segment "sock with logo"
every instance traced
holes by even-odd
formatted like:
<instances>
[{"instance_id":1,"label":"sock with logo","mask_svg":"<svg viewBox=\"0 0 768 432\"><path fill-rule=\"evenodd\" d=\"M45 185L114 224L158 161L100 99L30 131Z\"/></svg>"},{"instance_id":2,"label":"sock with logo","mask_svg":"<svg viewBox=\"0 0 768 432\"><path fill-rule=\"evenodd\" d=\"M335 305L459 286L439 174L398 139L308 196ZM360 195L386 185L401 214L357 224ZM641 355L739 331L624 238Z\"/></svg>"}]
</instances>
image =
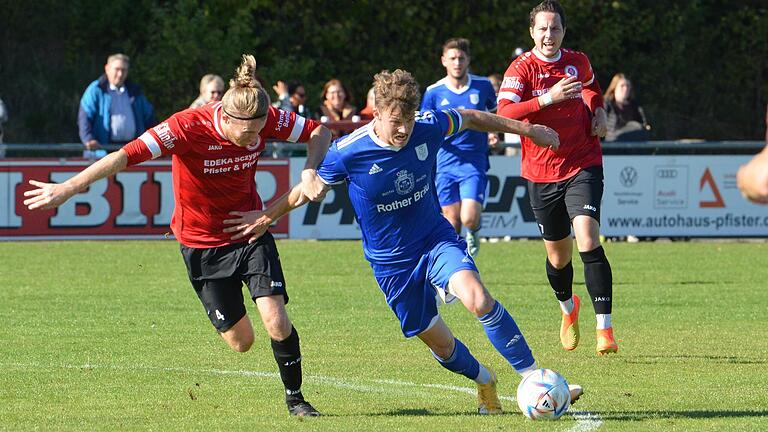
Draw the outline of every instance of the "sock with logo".
<instances>
[{"instance_id":1,"label":"sock with logo","mask_svg":"<svg viewBox=\"0 0 768 432\"><path fill-rule=\"evenodd\" d=\"M492 344L497 350L515 369L519 373L531 367L535 362L534 358L528 345L525 339L516 323L500 302L496 301L494 306L489 313L479 318L480 323L482 324L488 337Z\"/></svg>"},{"instance_id":2,"label":"sock with logo","mask_svg":"<svg viewBox=\"0 0 768 432\"><path fill-rule=\"evenodd\" d=\"M455 373L460 374L472 380L477 380L480 376L480 365L476 358L472 355L466 346L459 340L454 338L455 346L453 353L446 359L443 359L433 352L431 353L437 361L445 368Z\"/></svg>"},{"instance_id":3,"label":"sock with logo","mask_svg":"<svg viewBox=\"0 0 768 432\"><path fill-rule=\"evenodd\" d=\"M587 252L579 252L584 265L584 273L586 286L592 300L594 310L596 314L611 314L612 308L612 273L610 265L606 257L602 246L598 246L597 248Z\"/></svg>"},{"instance_id":4,"label":"sock with logo","mask_svg":"<svg viewBox=\"0 0 768 432\"><path fill-rule=\"evenodd\" d=\"M560 269L554 267L547 257L546 262L546 274L553 291L560 302L566 302L572 298L573 268L572 263L570 260L567 265Z\"/></svg>"},{"instance_id":5,"label":"sock with logo","mask_svg":"<svg viewBox=\"0 0 768 432\"><path fill-rule=\"evenodd\" d=\"M302 378L301 359L299 335L294 327L289 337L282 341L271 340L271 344L274 356L279 368L281 379L284 385L286 393L286 401L290 404L291 402L303 400L303 396L301 392Z\"/></svg>"}]
</instances>

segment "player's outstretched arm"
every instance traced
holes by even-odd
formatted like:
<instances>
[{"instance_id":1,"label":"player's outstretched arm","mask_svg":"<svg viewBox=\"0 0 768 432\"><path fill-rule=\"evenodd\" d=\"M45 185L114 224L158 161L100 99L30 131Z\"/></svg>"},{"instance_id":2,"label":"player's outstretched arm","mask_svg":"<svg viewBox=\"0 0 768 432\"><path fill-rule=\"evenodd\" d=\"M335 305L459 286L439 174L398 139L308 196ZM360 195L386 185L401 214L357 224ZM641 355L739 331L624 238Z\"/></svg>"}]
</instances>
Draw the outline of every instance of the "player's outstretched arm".
<instances>
[{"instance_id":1,"label":"player's outstretched arm","mask_svg":"<svg viewBox=\"0 0 768 432\"><path fill-rule=\"evenodd\" d=\"M266 210L243 212L235 211L228 213L234 217L223 221L225 225L231 225L223 230L226 233L233 233L231 240L237 240L248 236L251 244L264 234L273 223L286 214L310 201L304 191L303 182L296 185L288 192L274 202ZM324 183L320 182L324 185L318 200L322 200L330 187Z\"/></svg>"},{"instance_id":2,"label":"player's outstretched arm","mask_svg":"<svg viewBox=\"0 0 768 432\"><path fill-rule=\"evenodd\" d=\"M23 202L30 210L55 208L66 202L69 198L85 189L96 181L119 172L127 166L128 158L126 153L121 149L97 161L70 179L60 184L42 182L34 180L28 182L37 188L24 192L24 196L28 198Z\"/></svg>"},{"instance_id":3,"label":"player's outstretched arm","mask_svg":"<svg viewBox=\"0 0 768 432\"><path fill-rule=\"evenodd\" d=\"M304 168L301 173L301 179L304 195L309 199L313 201L319 201L323 199L324 195L324 184L319 178L316 173L316 169L325 156L330 145L331 135L330 130L321 124L313 130L307 143L307 157Z\"/></svg>"},{"instance_id":4,"label":"player's outstretched arm","mask_svg":"<svg viewBox=\"0 0 768 432\"><path fill-rule=\"evenodd\" d=\"M457 110L462 117L462 129L471 129L486 132L495 132L512 133L528 137L537 145L541 147L548 147L555 151L559 146L559 135L552 129L543 125L533 124L503 117L483 111L468 109Z\"/></svg>"},{"instance_id":5,"label":"player's outstretched arm","mask_svg":"<svg viewBox=\"0 0 768 432\"><path fill-rule=\"evenodd\" d=\"M747 164L740 167L737 174L737 185L743 196L750 201L759 204L768 204L768 146L766 148L750 160Z\"/></svg>"}]
</instances>

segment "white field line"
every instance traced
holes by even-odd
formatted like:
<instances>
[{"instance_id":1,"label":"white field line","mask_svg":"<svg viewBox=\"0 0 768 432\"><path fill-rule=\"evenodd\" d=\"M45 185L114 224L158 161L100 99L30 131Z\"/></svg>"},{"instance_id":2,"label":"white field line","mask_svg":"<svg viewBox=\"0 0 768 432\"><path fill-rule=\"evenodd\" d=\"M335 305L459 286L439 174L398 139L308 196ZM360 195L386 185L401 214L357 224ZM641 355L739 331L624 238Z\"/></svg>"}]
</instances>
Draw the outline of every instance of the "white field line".
<instances>
[{"instance_id":1,"label":"white field line","mask_svg":"<svg viewBox=\"0 0 768 432\"><path fill-rule=\"evenodd\" d=\"M315 382L332 387L351 390L366 393L383 393L407 396L421 396L425 398L449 398L453 396L447 392L476 395L476 388L437 384L423 384L406 381L386 379L372 379L373 385L337 378L319 375L304 375L304 381ZM137 371L160 371L190 374L199 373L217 375L229 375L247 377L280 378L279 373L271 372L239 370L202 369L145 366L137 365L128 367L111 365L97 365L93 364L73 365L66 364L58 365L45 365L30 363L8 363L2 368L16 368L24 370L81 369L99 369ZM566 414L575 418L576 424L569 428L567 432L585 432L597 430L603 423L602 419L598 414L585 411L570 411ZM499 399L515 403L516 398L512 396L499 395ZM431 389L435 389L448 391L438 393L427 391Z\"/></svg>"}]
</instances>

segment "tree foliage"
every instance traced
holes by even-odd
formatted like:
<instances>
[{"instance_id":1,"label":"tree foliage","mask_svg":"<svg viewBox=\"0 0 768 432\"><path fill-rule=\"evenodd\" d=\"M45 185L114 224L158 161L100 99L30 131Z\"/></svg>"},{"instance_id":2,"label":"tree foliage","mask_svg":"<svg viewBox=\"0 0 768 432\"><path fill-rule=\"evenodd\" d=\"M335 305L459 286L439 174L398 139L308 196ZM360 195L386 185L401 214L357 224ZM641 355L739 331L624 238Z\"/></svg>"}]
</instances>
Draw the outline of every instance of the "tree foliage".
<instances>
[{"instance_id":1,"label":"tree foliage","mask_svg":"<svg viewBox=\"0 0 768 432\"><path fill-rule=\"evenodd\" d=\"M89 82L100 76L107 55L122 51L132 58L130 78L142 85L161 119L187 106L196 96L200 76L215 72L229 80L243 53L254 53L268 90L277 79L304 81L312 107L317 105L322 84L331 77L339 78L349 86L358 105L362 106L373 75L383 69L403 68L411 71L424 87L445 75L439 62L440 48L445 39L459 35L472 41L472 71L477 74L504 73L515 47L531 48L527 16L535 1L511 2L497 0L422 2L359 0L295 0L287 3L270 0L225 0L214 2L191 0L114 0L107 2L88 0L21 2L0 1L0 93L12 116L5 129L8 142L77 142L76 118L80 95ZM564 0L568 26L564 45L588 53L600 84L605 88L615 72L629 75L654 128L654 138L760 139L764 130L763 118L768 91L768 10L764 1L691 0L679 2L649 2L642 0Z\"/></svg>"}]
</instances>

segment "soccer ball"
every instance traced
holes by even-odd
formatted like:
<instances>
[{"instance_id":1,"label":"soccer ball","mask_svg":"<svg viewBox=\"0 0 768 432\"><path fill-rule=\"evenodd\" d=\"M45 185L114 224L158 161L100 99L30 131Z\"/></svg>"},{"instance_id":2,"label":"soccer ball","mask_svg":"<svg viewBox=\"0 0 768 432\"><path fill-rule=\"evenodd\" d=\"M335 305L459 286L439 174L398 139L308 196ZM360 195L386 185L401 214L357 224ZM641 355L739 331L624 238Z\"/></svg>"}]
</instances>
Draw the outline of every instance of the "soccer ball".
<instances>
[{"instance_id":1,"label":"soccer ball","mask_svg":"<svg viewBox=\"0 0 768 432\"><path fill-rule=\"evenodd\" d=\"M566 412L570 405L571 397L567 381L563 376L552 370L542 368L529 373L520 383L517 390L517 398L518 406L526 417L533 420L554 420L559 418Z\"/></svg>"}]
</instances>

